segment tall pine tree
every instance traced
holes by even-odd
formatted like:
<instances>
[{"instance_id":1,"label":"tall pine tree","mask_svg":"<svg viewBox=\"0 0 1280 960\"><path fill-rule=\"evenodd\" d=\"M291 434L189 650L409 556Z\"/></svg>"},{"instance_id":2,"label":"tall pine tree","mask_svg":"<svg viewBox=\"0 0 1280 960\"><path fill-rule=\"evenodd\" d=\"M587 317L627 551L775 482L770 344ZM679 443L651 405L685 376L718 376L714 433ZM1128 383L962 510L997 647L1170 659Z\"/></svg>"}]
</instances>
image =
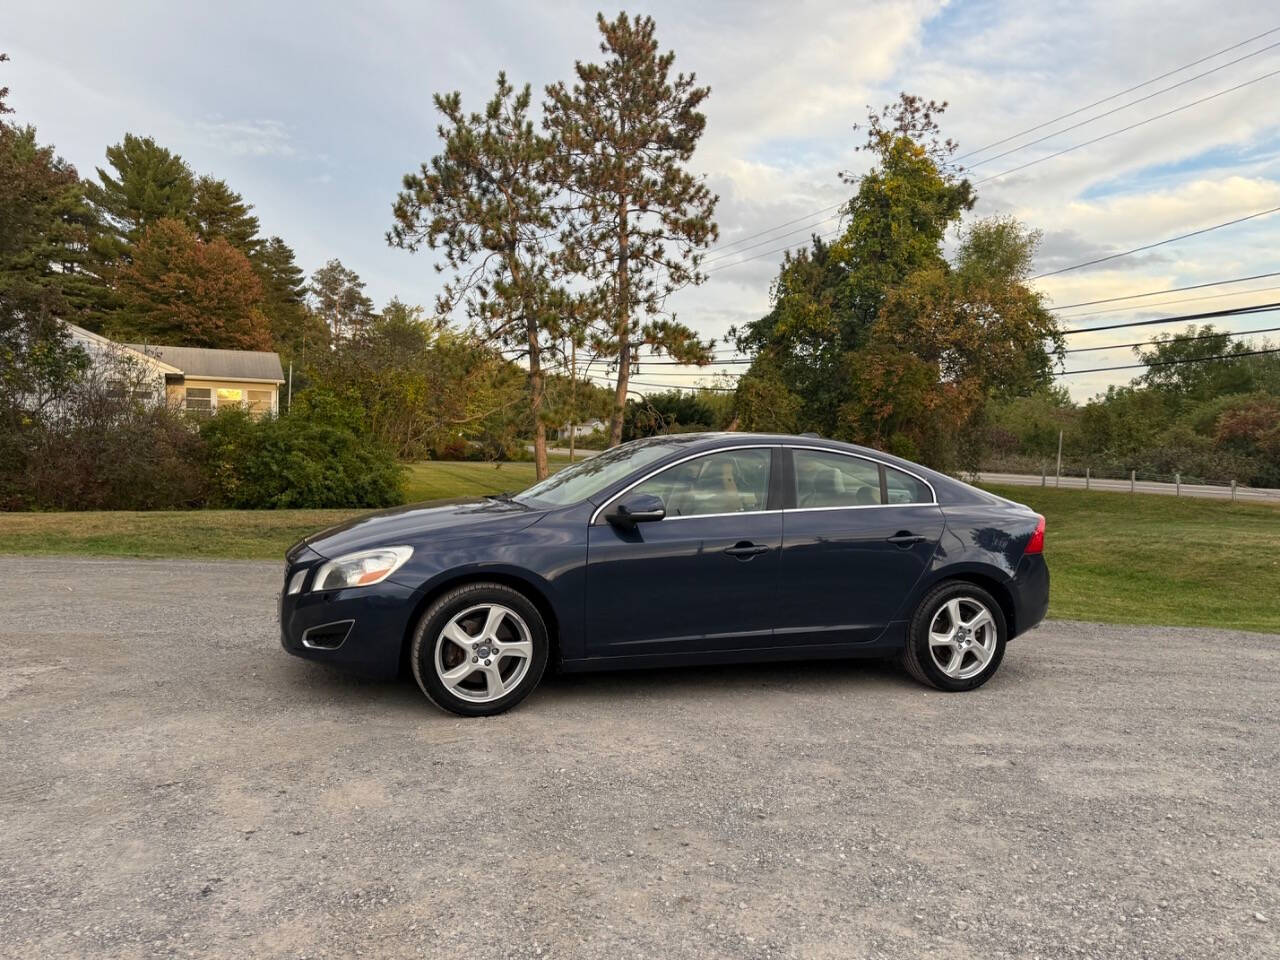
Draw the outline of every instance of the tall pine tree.
<instances>
[{"instance_id":1,"label":"tall pine tree","mask_svg":"<svg viewBox=\"0 0 1280 960\"><path fill-rule=\"evenodd\" d=\"M251 213L253 206L245 202L242 196L231 188L225 181L206 175L196 181L190 213L195 231L205 242L221 237L253 260L263 244L259 235L259 219Z\"/></svg>"},{"instance_id":2,"label":"tall pine tree","mask_svg":"<svg viewBox=\"0 0 1280 960\"><path fill-rule=\"evenodd\" d=\"M415 251L424 243L432 249L441 248L454 277L445 287L438 304L441 314L461 305L483 339L499 346L507 356L528 362L529 410L535 437L535 470L538 480L548 475L544 418L545 356L562 337L565 296L558 289L548 250L557 230L556 212L551 202L553 189L547 179L553 145L536 131L529 115L532 94L527 84L518 93L500 72L495 93L482 113L463 113L460 94L435 95L434 104L445 120L438 129L443 152L404 178L404 187L394 206L395 222L387 238L391 244Z\"/></svg>"},{"instance_id":3,"label":"tall pine tree","mask_svg":"<svg viewBox=\"0 0 1280 960\"><path fill-rule=\"evenodd\" d=\"M699 268L705 250L719 235L713 218L717 197L686 168L706 124L699 107L711 91L696 85L694 74L671 76L674 52L660 53L652 17L630 17L624 12L611 22L597 15L605 62L597 64L576 63L577 81L571 89L560 83L548 87L544 121L558 145L558 177L567 190L572 220L564 235L566 267L587 277L595 286L602 319L593 342L598 353L616 360L617 374L610 442L620 443L630 376L642 345L687 363L709 363L711 346L666 310L666 297L681 287L700 283L704 277Z\"/></svg>"},{"instance_id":4,"label":"tall pine tree","mask_svg":"<svg viewBox=\"0 0 1280 960\"><path fill-rule=\"evenodd\" d=\"M97 183L90 181L85 188L88 196L113 234L112 252L119 256L124 255L129 245L138 241L147 226L162 219L176 219L191 224L196 185L192 171L180 156L159 145L151 138L126 134L121 143L108 147L106 153L110 171L97 167Z\"/></svg>"}]
</instances>

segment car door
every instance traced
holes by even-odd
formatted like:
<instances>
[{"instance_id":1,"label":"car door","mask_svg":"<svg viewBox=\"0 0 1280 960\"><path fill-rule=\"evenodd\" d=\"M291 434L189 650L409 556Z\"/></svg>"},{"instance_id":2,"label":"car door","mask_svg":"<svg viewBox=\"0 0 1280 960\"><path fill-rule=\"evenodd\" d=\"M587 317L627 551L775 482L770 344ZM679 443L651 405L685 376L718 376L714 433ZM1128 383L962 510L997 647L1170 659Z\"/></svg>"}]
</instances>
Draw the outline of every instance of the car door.
<instances>
[{"instance_id":1,"label":"car door","mask_svg":"<svg viewBox=\"0 0 1280 960\"><path fill-rule=\"evenodd\" d=\"M624 490L598 510L589 527L586 590L586 642L589 656L625 656L747 649L771 645L782 536L782 515L773 499L781 495L780 476L774 477L777 450L769 445L715 450L674 463ZM614 505L643 494L661 497L667 515L661 520L618 526L605 519Z\"/></svg>"},{"instance_id":2,"label":"car door","mask_svg":"<svg viewBox=\"0 0 1280 960\"><path fill-rule=\"evenodd\" d=\"M776 631L779 646L871 641L880 635L891 620L903 616L903 601L927 568L945 526L941 510L936 504L932 488L921 478L869 458L828 450L796 447L786 451L784 528Z\"/></svg>"}]
</instances>

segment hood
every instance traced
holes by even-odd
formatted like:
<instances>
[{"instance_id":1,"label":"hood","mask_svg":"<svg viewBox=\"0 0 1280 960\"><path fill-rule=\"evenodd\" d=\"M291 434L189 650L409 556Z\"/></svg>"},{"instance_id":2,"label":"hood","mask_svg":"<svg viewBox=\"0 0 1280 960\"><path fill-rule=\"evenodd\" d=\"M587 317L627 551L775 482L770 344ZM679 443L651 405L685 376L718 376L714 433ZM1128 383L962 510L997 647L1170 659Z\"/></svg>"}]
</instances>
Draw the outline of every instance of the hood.
<instances>
[{"instance_id":1,"label":"hood","mask_svg":"<svg viewBox=\"0 0 1280 960\"><path fill-rule=\"evenodd\" d=\"M516 501L492 499L455 499L424 502L363 515L304 538L295 548L304 544L316 553L328 559L364 549L401 544L416 545L426 539L442 539L476 532L495 533L519 530L537 520L547 512Z\"/></svg>"}]
</instances>

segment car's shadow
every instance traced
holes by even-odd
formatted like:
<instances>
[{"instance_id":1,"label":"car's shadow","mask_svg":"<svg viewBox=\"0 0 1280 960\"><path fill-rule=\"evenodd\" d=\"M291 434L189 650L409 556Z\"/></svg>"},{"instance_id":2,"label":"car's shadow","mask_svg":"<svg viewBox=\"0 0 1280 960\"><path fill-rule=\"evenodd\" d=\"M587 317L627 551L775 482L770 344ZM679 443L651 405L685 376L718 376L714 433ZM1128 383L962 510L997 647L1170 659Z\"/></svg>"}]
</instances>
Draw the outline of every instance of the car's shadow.
<instances>
[{"instance_id":1,"label":"car's shadow","mask_svg":"<svg viewBox=\"0 0 1280 960\"><path fill-rule=\"evenodd\" d=\"M894 661L874 659L825 660L569 673L549 672L527 702L531 707L540 702L569 707L605 700L613 707L629 702L641 703L657 697L705 702L709 699L727 702L764 691L785 691L794 695L852 694L917 687ZM302 696L334 703L366 706L376 701L380 707L421 711L424 699L410 675L384 680L372 680L354 676L328 665L291 659L283 667L282 681Z\"/></svg>"}]
</instances>

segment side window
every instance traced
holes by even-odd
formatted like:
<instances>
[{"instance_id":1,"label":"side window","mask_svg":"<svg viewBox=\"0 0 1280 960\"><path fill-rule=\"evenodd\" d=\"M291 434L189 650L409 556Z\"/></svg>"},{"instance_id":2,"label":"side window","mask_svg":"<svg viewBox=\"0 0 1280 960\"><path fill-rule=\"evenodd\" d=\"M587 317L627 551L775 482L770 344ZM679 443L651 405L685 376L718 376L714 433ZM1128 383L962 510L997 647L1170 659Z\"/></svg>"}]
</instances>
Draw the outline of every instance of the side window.
<instances>
[{"instance_id":1,"label":"side window","mask_svg":"<svg viewBox=\"0 0 1280 960\"><path fill-rule=\"evenodd\" d=\"M767 508L771 463L771 450L762 448L726 451L714 453L678 464L634 487L627 495L642 494L656 495L663 500L668 518L761 511Z\"/></svg>"},{"instance_id":2,"label":"side window","mask_svg":"<svg viewBox=\"0 0 1280 960\"><path fill-rule=\"evenodd\" d=\"M920 480L906 473L890 467L885 467L886 483L889 504L932 503L934 497L928 486Z\"/></svg>"},{"instance_id":3,"label":"side window","mask_svg":"<svg viewBox=\"0 0 1280 960\"><path fill-rule=\"evenodd\" d=\"M794 454L796 493L795 502L797 507L806 508L880 505L881 494L878 464L860 458L811 450L795 449Z\"/></svg>"}]
</instances>

